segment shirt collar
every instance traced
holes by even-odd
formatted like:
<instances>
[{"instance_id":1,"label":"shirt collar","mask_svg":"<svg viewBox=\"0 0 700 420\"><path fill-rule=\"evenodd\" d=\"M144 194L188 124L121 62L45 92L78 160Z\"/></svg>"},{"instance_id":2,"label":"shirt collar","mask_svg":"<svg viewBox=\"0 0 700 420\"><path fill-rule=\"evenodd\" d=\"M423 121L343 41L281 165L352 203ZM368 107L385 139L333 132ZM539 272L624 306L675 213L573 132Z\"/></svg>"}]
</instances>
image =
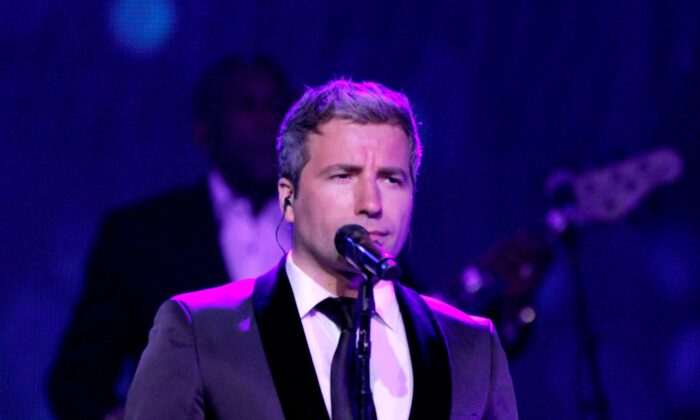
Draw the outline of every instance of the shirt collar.
<instances>
[{"instance_id":1,"label":"shirt collar","mask_svg":"<svg viewBox=\"0 0 700 420\"><path fill-rule=\"evenodd\" d=\"M380 280L374 287L375 308L377 313L381 319L390 329L395 330L399 319L399 308L394 289L394 282L387 280Z\"/></svg>"},{"instance_id":2,"label":"shirt collar","mask_svg":"<svg viewBox=\"0 0 700 420\"><path fill-rule=\"evenodd\" d=\"M219 170L215 168L211 168L208 172L207 177L207 182L215 217L217 222L221 223L233 213L238 213L253 214L253 208L252 204L248 198L242 195L237 195L233 189L225 180ZM271 217L279 217L280 213L277 201L274 197L265 206L263 210L259 214Z\"/></svg>"},{"instance_id":3,"label":"shirt collar","mask_svg":"<svg viewBox=\"0 0 700 420\"><path fill-rule=\"evenodd\" d=\"M300 318L302 319L310 314L319 303L329 297L337 297L318 284L299 267L294 262L291 250L286 259L286 270L296 303ZM394 286L391 281L381 280L374 286L374 291L375 307L377 315L380 321L392 330L396 329L397 324L399 317L399 309L394 290Z\"/></svg>"}]
</instances>

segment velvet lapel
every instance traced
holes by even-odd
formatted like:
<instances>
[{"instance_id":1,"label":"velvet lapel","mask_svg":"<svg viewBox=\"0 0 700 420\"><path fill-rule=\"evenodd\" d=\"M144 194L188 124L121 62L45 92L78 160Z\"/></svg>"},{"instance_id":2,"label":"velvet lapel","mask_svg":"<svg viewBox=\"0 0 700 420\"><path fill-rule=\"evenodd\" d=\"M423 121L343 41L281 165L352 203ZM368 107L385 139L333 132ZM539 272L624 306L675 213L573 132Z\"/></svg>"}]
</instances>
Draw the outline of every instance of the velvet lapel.
<instances>
[{"instance_id":1,"label":"velvet lapel","mask_svg":"<svg viewBox=\"0 0 700 420\"><path fill-rule=\"evenodd\" d=\"M319 385L289 281L285 269L285 259L283 258L276 271L271 271L256 280L253 295L254 316L258 324L265 353L285 418L292 419L329 419L328 415Z\"/></svg>"},{"instance_id":2,"label":"velvet lapel","mask_svg":"<svg viewBox=\"0 0 700 420\"><path fill-rule=\"evenodd\" d=\"M451 372L448 350L443 334L431 310L418 294L412 290L395 283L396 296L405 328L412 363L414 388L410 415L410 419L422 419L426 418L445 419L450 418L452 393Z\"/></svg>"}]
</instances>

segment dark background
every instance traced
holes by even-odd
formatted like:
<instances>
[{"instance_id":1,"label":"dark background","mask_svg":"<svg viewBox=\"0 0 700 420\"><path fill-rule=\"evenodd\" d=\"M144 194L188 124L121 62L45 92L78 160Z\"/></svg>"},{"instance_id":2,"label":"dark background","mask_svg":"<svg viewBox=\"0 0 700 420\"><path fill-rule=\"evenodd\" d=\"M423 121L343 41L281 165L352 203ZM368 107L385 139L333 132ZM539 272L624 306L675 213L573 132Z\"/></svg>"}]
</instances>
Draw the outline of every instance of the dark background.
<instances>
[{"instance_id":1,"label":"dark background","mask_svg":"<svg viewBox=\"0 0 700 420\"><path fill-rule=\"evenodd\" d=\"M463 267L499 239L542 220L548 205L542 185L556 167L582 171L663 145L674 147L685 157L684 175L678 183L658 189L644 205L621 223L585 228L580 244L586 298L598 338L602 379L613 419L671 418L700 413L700 239L698 171L700 131L700 4L694 1L542 1L378 2L159 0L70 1L30 0L0 3L0 275L0 418L51 418L45 402L45 375L81 287L83 266L101 217L107 210L195 180L203 174L204 162L190 136L190 94L203 66L227 53L265 53L282 63L296 91L338 76L377 80L410 96L422 125L425 153L413 226L411 264L423 292L438 293L458 280ZM572 278L559 253L534 302L539 315L530 343L510 364L522 419L576 417L576 351Z\"/></svg>"}]
</instances>

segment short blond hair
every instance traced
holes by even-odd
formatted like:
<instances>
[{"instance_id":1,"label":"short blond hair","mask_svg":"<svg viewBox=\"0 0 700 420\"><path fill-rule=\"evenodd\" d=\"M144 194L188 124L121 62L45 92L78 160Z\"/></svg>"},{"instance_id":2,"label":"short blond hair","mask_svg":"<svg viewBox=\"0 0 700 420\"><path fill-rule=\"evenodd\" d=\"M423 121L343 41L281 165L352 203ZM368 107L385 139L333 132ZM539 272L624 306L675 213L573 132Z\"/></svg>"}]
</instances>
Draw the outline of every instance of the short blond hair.
<instances>
[{"instance_id":1,"label":"short blond hair","mask_svg":"<svg viewBox=\"0 0 700 420\"><path fill-rule=\"evenodd\" d=\"M355 82L344 79L337 79L315 88L308 88L303 95L288 111L282 123L277 141L278 163L279 177L288 179L297 188L301 171L309 159L306 143L309 132L318 132L319 126L335 118L346 119L361 124L381 124L385 123L398 125L403 129L410 141L410 175L415 186L422 157L422 145L418 134L416 121L409 100L404 94L390 89L376 82Z\"/></svg>"}]
</instances>

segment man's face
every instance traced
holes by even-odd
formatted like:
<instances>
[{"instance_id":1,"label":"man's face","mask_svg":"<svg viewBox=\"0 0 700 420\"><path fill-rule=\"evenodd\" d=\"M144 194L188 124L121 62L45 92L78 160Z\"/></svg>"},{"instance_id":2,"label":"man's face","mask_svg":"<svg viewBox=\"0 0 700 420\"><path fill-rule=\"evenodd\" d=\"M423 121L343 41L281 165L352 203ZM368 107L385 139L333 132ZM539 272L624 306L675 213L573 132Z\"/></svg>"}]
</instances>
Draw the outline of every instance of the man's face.
<instances>
[{"instance_id":1,"label":"man's face","mask_svg":"<svg viewBox=\"0 0 700 420\"><path fill-rule=\"evenodd\" d=\"M294 223L294 259L304 269L311 271L318 269L335 277L339 273L353 272L348 263L336 252L334 238L337 229L346 224L358 224L366 228L372 239L393 254L398 254L407 238L413 206L413 185L410 175L410 147L408 137L399 126L388 124L359 124L343 119L333 119L319 127L319 133L310 133L307 142L309 160L301 172L292 208L285 216Z\"/></svg>"},{"instance_id":2,"label":"man's face","mask_svg":"<svg viewBox=\"0 0 700 420\"><path fill-rule=\"evenodd\" d=\"M257 189L261 186L272 187L276 179L276 164L275 141L277 131L287 105L287 97L285 88L266 72L247 69L231 79L225 89L232 91L229 95L230 100L222 116L219 128L215 127L210 147L210 152L214 163L228 181L237 189L245 189L248 185L252 189Z\"/></svg>"}]
</instances>

